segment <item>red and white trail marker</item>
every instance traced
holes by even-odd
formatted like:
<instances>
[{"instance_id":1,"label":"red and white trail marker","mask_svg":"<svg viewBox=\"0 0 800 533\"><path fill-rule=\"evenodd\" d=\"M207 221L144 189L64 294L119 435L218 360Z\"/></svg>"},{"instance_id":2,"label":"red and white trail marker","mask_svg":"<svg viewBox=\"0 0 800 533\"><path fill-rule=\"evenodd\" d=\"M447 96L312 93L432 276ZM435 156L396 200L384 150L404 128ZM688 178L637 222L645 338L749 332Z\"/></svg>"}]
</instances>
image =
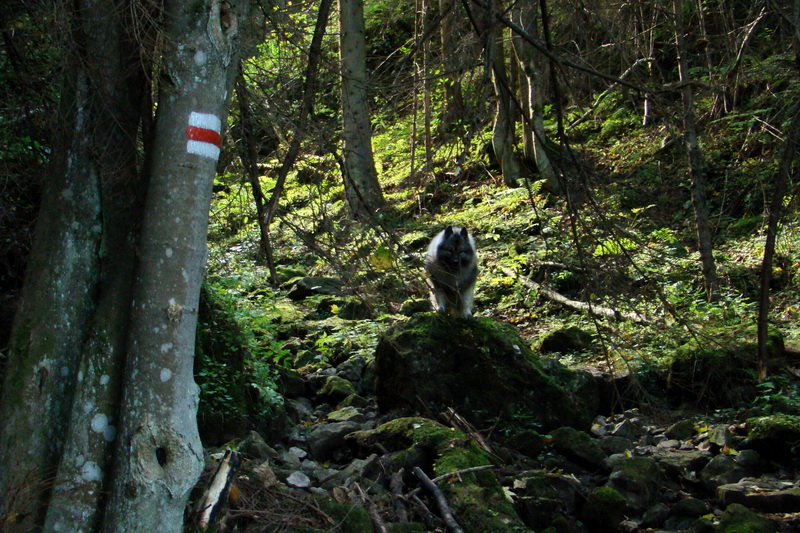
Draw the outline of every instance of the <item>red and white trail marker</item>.
<instances>
[{"instance_id":1,"label":"red and white trail marker","mask_svg":"<svg viewBox=\"0 0 800 533\"><path fill-rule=\"evenodd\" d=\"M221 131L221 122L219 118L212 114L193 112L190 115L187 130L187 152L212 159L216 161L220 155Z\"/></svg>"}]
</instances>

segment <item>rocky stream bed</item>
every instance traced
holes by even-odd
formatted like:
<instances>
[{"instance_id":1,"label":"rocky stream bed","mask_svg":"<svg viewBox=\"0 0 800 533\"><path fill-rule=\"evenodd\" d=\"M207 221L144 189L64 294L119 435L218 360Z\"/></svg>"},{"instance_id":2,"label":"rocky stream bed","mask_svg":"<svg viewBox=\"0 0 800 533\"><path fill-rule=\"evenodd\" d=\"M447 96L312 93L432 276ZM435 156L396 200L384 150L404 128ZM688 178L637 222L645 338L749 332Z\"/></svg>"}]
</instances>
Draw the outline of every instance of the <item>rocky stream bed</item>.
<instances>
[{"instance_id":1,"label":"rocky stream bed","mask_svg":"<svg viewBox=\"0 0 800 533\"><path fill-rule=\"evenodd\" d=\"M725 418L714 414L679 415L628 404L624 411L614 412L631 383L630 376L612 376L594 369L570 369L531 351L512 329L485 318L470 322L422 313L391 327L381 338L374 357L355 355L337 365L321 364L281 372L288 424L281 433L254 432L227 444L243 458L228 503L214 527L221 531L334 531L347 532L464 531L468 532L543 531L561 532L608 531L779 532L800 531L800 484L796 448L800 443L800 418L780 415L752 416L739 412ZM206 480L214 471L224 448L209 448ZM423 486L432 478L438 495Z\"/></svg>"}]
</instances>

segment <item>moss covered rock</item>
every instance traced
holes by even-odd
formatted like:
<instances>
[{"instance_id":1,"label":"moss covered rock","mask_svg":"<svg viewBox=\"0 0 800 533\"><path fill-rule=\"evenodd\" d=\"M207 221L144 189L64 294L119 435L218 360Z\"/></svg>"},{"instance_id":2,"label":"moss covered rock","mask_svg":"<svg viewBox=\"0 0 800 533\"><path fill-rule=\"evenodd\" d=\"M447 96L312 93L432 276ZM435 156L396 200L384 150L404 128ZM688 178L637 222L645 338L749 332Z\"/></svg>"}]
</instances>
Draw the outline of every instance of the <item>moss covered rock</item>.
<instances>
[{"instance_id":1,"label":"moss covered rock","mask_svg":"<svg viewBox=\"0 0 800 533\"><path fill-rule=\"evenodd\" d=\"M589 469L600 469L607 454L602 449L598 441L585 432L568 427L563 427L555 430L551 433L552 439L552 444L556 451L573 461Z\"/></svg>"},{"instance_id":2,"label":"moss covered rock","mask_svg":"<svg viewBox=\"0 0 800 533\"><path fill-rule=\"evenodd\" d=\"M391 459L384 462L384 466L396 471L405 467L407 474L417 465L432 478L473 467L490 464L485 454L472 439L460 432L424 418L413 417L395 419L372 430L358 431L347 437L363 449L384 449L389 451ZM510 502L506 499L501 486L492 470L488 469L466 474L462 474L448 482L439 484L455 516L464 529L471 532L497 532L528 531L519 518ZM412 477L407 482L412 483Z\"/></svg>"},{"instance_id":3,"label":"moss covered rock","mask_svg":"<svg viewBox=\"0 0 800 533\"><path fill-rule=\"evenodd\" d=\"M757 332L755 326L742 330L726 330L715 333L710 332L703 336L702 340L693 340L680 347L670 366L669 375L669 394L674 403L689 403L695 406L717 407L734 405L751 401L755 395L758 382L756 378L757 354ZM784 349L783 338L779 333L772 331L769 336L767 347L770 361L782 356Z\"/></svg>"},{"instance_id":4,"label":"moss covered rock","mask_svg":"<svg viewBox=\"0 0 800 533\"><path fill-rule=\"evenodd\" d=\"M325 380L321 388L317 393L317 399L321 401L327 402L332 404L336 404L351 395L356 393L354 386L347 380L338 376L328 376Z\"/></svg>"},{"instance_id":5,"label":"moss covered rock","mask_svg":"<svg viewBox=\"0 0 800 533\"><path fill-rule=\"evenodd\" d=\"M479 428L497 424L502 430L495 433L513 434L515 430L536 429L550 430L564 425L587 429L597 409L596 387L562 366L554 370L552 364L545 366L512 327L487 319L471 321L434 314L425 313L416 315L407 321L394 326L381 337L376 352L376 389L379 406L384 411L400 408L418 409L421 401L430 410L436 413L450 406ZM576 382L582 384L579 391Z\"/></svg>"},{"instance_id":6,"label":"moss covered rock","mask_svg":"<svg viewBox=\"0 0 800 533\"><path fill-rule=\"evenodd\" d=\"M590 526L590 531L617 531L619 523L623 522L625 509L626 500L619 492L612 488L608 487L595 487L589 494L581 514L583 521Z\"/></svg>"},{"instance_id":7,"label":"moss covered rock","mask_svg":"<svg viewBox=\"0 0 800 533\"><path fill-rule=\"evenodd\" d=\"M615 464L606 486L615 490L622 496L627 507L636 512L641 512L658 501L661 491L665 488L667 481L664 473L659 466L656 460L650 457L626 457Z\"/></svg>"},{"instance_id":8,"label":"moss covered rock","mask_svg":"<svg viewBox=\"0 0 800 533\"><path fill-rule=\"evenodd\" d=\"M798 461L798 452L800 452L800 416L773 415L763 417L751 418L747 420L748 433L746 446L757 451L762 456L777 462L787 464Z\"/></svg>"},{"instance_id":9,"label":"moss covered rock","mask_svg":"<svg viewBox=\"0 0 800 533\"><path fill-rule=\"evenodd\" d=\"M745 506L738 504L731 504L726 509L721 518L716 530L717 533L776 533L780 530L772 521L750 510Z\"/></svg>"}]
</instances>

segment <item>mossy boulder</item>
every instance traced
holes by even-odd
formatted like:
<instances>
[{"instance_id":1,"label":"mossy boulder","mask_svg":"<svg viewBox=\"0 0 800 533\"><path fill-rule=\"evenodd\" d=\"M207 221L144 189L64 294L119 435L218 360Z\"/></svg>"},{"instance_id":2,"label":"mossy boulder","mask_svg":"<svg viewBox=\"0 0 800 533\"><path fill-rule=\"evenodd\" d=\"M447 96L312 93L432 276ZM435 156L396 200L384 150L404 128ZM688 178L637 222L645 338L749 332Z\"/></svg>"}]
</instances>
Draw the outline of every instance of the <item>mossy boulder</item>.
<instances>
[{"instance_id":1,"label":"mossy boulder","mask_svg":"<svg viewBox=\"0 0 800 533\"><path fill-rule=\"evenodd\" d=\"M618 531L618 526L625 517L625 508L626 500L619 492L612 488L605 486L592 489L588 496L585 504L581 513L582 520L589 526L591 531Z\"/></svg>"},{"instance_id":2,"label":"mossy boulder","mask_svg":"<svg viewBox=\"0 0 800 533\"><path fill-rule=\"evenodd\" d=\"M761 515L752 511L743 505L734 503L728 506L720 519L719 523L716 530L717 533L776 533L780 530L772 521Z\"/></svg>"},{"instance_id":3,"label":"mossy boulder","mask_svg":"<svg viewBox=\"0 0 800 533\"><path fill-rule=\"evenodd\" d=\"M676 404L686 403L698 407L722 407L750 402L756 394L758 382L756 378L757 358L757 332L754 326L749 328L726 330L715 333L710 332L681 346L674 357L669 369L668 390L669 398ZM777 331L771 331L767 343L769 361L779 358L784 354L783 337Z\"/></svg>"},{"instance_id":4,"label":"mossy boulder","mask_svg":"<svg viewBox=\"0 0 800 533\"><path fill-rule=\"evenodd\" d=\"M328 376L325 380L322 386L317 393L317 400L324 401L332 404L336 404L352 394L357 394L355 388L352 383L345 379L338 376Z\"/></svg>"},{"instance_id":5,"label":"mossy boulder","mask_svg":"<svg viewBox=\"0 0 800 533\"><path fill-rule=\"evenodd\" d=\"M384 411L396 409L419 409L421 404L434 413L451 407L479 428L497 424L497 434L509 435L527 429L548 430L563 426L588 429L597 408L597 389L589 378L584 378L556 363L544 364L512 327L489 319L467 320L424 312L396 325L381 336L376 351L376 390L379 407Z\"/></svg>"},{"instance_id":6,"label":"mossy boulder","mask_svg":"<svg viewBox=\"0 0 800 533\"><path fill-rule=\"evenodd\" d=\"M392 420L372 430L357 431L346 438L365 451L389 451L389 457L383 461L384 468L394 471L405 468L408 485L417 481L408 474L415 466L421 468L431 478L473 467L489 465L489 461L485 453L471 438L460 432L425 418L411 417ZM458 521L467 532L494 532L528 531L519 518L510 502L506 499L501 486L492 470L488 469L460 475L448 482L439 484Z\"/></svg>"},{"instance_id":7,"label":"mossy boulder","mask_svg":"<svg viewBox=\"0 0 800 533\"><path fill-rule=\"evenodd\" d=\"M642 512L658 501L662 490L666 489L667 481L666 476L655 459L648 457L637 457L624 457L615 464L606 486L616 491L623 497L628 509L635 512Z\"/></svg>"},{"instance_id":8,"label":"mossy boulder","mask_svg":"<svg viewBox=\"0 0 800 533\"><path fill-rule=\"evenodd\" d=\"M602 463L606 457L606 453L602 449L599 442L584 431L580 431L569 427L562 427L551 432L553 448L568 459L582 466L591 470L598 470L602 468Z\"/></svg>"},{"instance_id":9,"label":"mossy boulder","mask_svg":"<svg viewBox=\"0 0 800 533\"><path fill-rule=\"evenodd\" d=\"M577 327L568 327L549 332L542 340L540 350L544 353L554 353L565 354L573 352L585 352L594 350L594 339L592 334Z\"/></svg>"},{"instance_id":10,"label":"mossy boulder","mask_svg":"<svg viewBox=\"0 0 800 533\"><path fill-rule=\"evenodd\" d=\"M798 452L800 452L800 417L785 415L773 415L769 416L752 418L747 420L747 426L748 434L745 446L756 451L762 456L779 463L787 464L798 461Z\"/></svg>"},{"instance_id":11,"label":"mossy boulder","mask_svg":"<svg viewBox=\"0 0 800 533\"><path fill-rule=\"evenodd\" d=\"M537 527L537 531L542 529L546 526L556 526L563 519L568 516L576 516L578 507L584 502L584 497L581 493L581 486L576 484L570 476L562 475L556 472L541 470L525 472L514 480L513 487L517 510L525 523Z\"/></svg>"}]
</instances>

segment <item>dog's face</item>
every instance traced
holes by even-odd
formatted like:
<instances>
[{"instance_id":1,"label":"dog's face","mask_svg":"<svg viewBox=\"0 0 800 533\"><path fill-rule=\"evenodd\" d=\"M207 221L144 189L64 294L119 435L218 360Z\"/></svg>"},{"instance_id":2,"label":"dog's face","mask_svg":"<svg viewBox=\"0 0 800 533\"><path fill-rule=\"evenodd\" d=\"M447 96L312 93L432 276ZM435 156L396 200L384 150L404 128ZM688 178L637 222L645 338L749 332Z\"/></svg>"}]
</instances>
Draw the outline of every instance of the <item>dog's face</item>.
<instances>
[{"instance_id":1,"label":"dog's face","mask_svg":"<svg viewBox=\"0 0 800 533\"><path fill-rule=\"evenodd\" d=\"M454 231L452 227L449 227L445 230L437 249L437 260L449 269L454 270L459 268L468 266L472 263L474 255L474 248L466 228L461 228L460 231Z\"/></svg>"}]
</instances>

